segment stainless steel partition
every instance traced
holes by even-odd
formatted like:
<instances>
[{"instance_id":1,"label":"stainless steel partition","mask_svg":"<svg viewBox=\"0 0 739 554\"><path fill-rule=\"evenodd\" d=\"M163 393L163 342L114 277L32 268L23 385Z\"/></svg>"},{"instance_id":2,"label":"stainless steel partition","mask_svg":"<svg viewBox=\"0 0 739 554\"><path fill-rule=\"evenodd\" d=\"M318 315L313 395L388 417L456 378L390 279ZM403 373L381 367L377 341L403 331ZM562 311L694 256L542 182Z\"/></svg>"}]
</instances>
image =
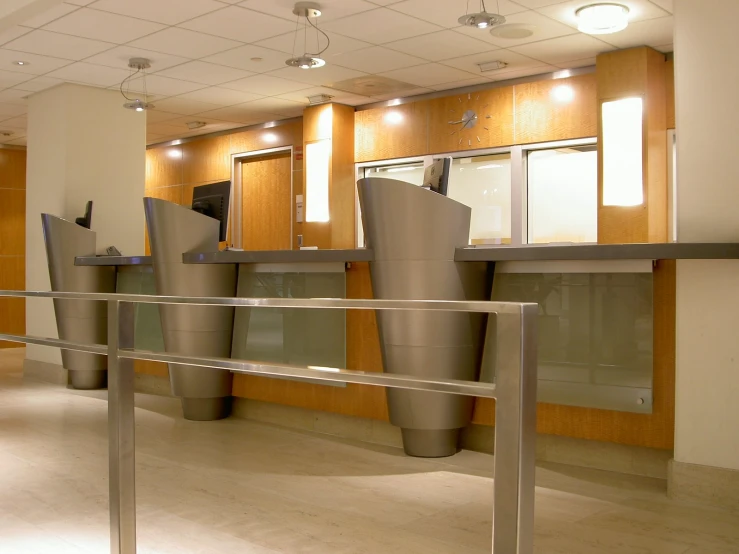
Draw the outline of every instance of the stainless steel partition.
<instances>
[{"instance_id":1,"label":"stainless steel partition","mask_svg":"<svg viewBox=\"0 0 739 554\"><path fill-rule=\"evenodd\" d=\"M236 294L236 268L230 264L183 264L182 253L218 251L219 221L173 203L153 198L143 198L156 282L157 294L202 297L214 296L231 297ZM229 357L231 353L234 307L192 306L159 304L165 351L200 356ZM189 365L170 364L169 370L172 393L182 399L183 414L186 419L204 421L224 418L230 414L231 402L232 374L227 371L212 371Z\"/></svg>"},{"instance_id":2,"label":"stainless steel partition","mask_svg":"<svg viewBox=\"0 0 739 554\"><path fill-rule=\"evenodd\" d=\"M6 291L0 291L0 296L95 300L108 302L108 346L80 344L58 339L0 334L0 340L41 345L97 354L107 351L110 371L108 414L111 554L136 554L134 369L133 359L149 360L202 368L206 371L221 371L268 376L292 377L356 383L433 394L494 398L496 409L492 550L493 554L533 554L536 420L536 330L538 308L536 304L489 302L394 301L368 300L169 297L136 295ZM133 348L134 303L207 307L238 306L268 309L275 308L362 309L399 312L496 314L496 355L497 379L496 384L330 368L306 367L138 351Z\"/></svg>"},{"instance_id":3,"label":"stainless steel partition","mask_svg":"<svg viewBox=\"0 0 739 554\"><path fill-rule=\"evenodd\" d=\"M370 267L374 297L378 299L451 300L485 300L486 294L486 264L454 263L455 248L468 241L471 212L469 207L445 197L402 181L379 178L370 178L357 181L367 246L375 251ZM438 312L433 314L413 312L377 312L385 372L413 375L424 378L477 379L482 350L485 315L481 313ZM391 423L402 428L404 449L409 455L425 457L449 456L456 452L460 429L471 421L473 399L435 393L388 389L387 393Z\"/></svg>"},{"instance_id":4,"label":"stainless steel partition","mask_svg":"<svg viewBox=\"0 0 739 554\"><path fill-rule=\"evenodd\" d=\"M96 256L96 233L69 221L49 214L41 214L51 286L52 291L115 293L115 267L85 267L75 266L75 257L80 256ZM107 308L104 302L55 298L53 302L59 338L69 341L98 344L107 344ZM107 359L103 356L76 351L62 350L62 365L69 373L69 384L76 389L94 389L105 388L107 384Z\"/></svg>"}]
</instances>

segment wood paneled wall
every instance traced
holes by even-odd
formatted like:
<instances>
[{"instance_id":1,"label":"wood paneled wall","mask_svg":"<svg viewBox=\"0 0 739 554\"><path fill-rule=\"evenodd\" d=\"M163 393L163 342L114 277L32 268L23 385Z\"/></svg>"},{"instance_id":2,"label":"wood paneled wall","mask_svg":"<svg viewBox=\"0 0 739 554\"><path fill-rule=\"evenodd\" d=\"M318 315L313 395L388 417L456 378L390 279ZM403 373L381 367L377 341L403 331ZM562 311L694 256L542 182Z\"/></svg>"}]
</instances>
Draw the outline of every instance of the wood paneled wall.
<instances>
[{"instance_id":1,"label":"wood paneled wall","mask_svg":"<svg viewBox=\"0 0 739 554\"><path fill-rule=\"evenodd\" d=\"M25 290L25 254L26 188L26 150L21 150L0 148L0 289ZM21 298L0 298L0 332L25 335L25 301ZM18 347L18 344L0 341L0 348Z\"/></svg>"},{"instance_id":2,"label":"wood paneled wall","mask_svg":"<svg viewBox=\"0 0 739 554\"><path fill-rule=\"evenodd\" d=\"M362 162L495 147L589 137L597 134L596 78L594 73L563 79L542 81L498 88L393 106L357 111L355 117L355 162ZM466 109L474 110L479 118L474 128L465 131L448 122L460 120ZM553 89L563 86L570 86L575 94L570 102L558 102L553 95Z\"/></svg>"}]
</instances>

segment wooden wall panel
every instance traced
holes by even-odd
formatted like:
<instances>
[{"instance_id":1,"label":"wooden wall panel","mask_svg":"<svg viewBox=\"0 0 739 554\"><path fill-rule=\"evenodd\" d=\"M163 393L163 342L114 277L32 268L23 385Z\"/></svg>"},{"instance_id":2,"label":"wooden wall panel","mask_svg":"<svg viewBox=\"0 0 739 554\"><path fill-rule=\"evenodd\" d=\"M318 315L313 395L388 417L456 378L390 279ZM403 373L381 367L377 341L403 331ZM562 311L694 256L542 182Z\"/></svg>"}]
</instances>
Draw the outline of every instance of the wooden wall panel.
<instances>
[{"instance_id":1,"label":"wooden wall panel","mask_svg":"<svg viewBox=\"0 0 739 554\"><path fill-rule=\"evenodd\" d=\"M514 118L513 111L514 99L513 86L508 86L431 100L429 110L429 153L442 153L503 146L514 144ZM473 128L466 130L462 129L460 124L452 125L448 122L461 120L466 110L474 110L478 117L477 123Z\"/></svg>"},{"instance_id":2,"label":"wooden wall panel","mask_svg":"<svg viewBox=\"0 0 739 554\"><path fill-rule=\"evenodd\" d=\"M231 178L230 156L230 135L222 135L189 142L182 145L182 183L203 183L209 181L216 181L227 180Z\"/></svg>"},{"instance_id":3,"label":"wooden wall panel","mask_svg":"<svg viewBox=\"0 0 739 554\"><path fill-rule=\"evenodd\" d=\"M182 146L169 146L147 149L146 154L146 170L145 185L147 189L168 186L183 184Z\"/></svg>"},{"instance_id":4,"label":"wooden wall panel","mask_svg":"<svg viewBox=\"0 0 739 554\"><path fill-rule=\"evenodd\" d=\"M671 59L666 61L665 66L666 107L666 124L668 129L676 129L675 101L674 60Z\"/></svg>"},{"instance_id":5,"label":"wooden wall panel","mask_svg":"<svg viewBox=\"0 0 739 554\"><path fill-rule=\"evenodd\" d=\"M142 360L134 360L134 369L135 373L150 375L168 378L169 376L167 363Z\"/></svg>"},{"instance_id":6,"label":"wooden wall panel","mask_svg":"<svg viewBox=\"0 0 739 554\"><path fill-rule=\"evenodd\" d=\"M522 84L514 86L515 102L515 144L525 144L591 137L597 136L597 86L595 74L587 74L566 79L548 80ZM569 102L557 101L552 95L552 91L559 86L567 86L572 88L575 97Z\"/></svg>"},{"instance_id":7,"label":"wooden wall panel","mask_svg":"<svg viewBox=\"0 0 739 554\"><path fill-rule=\"evenodd\" d=\"M242 164L242 217L243 249L248 250L289 250L292 246L291 225L292 213L290 153L279 154L251 160Z\"/></svg>"},{"instance_id":8,"label":"wooden wall panel","mask_svg":"<svg viewBox=\"0 0 739 554\"><path fill-rule=\"evenodd\" d=\"M272 127L264 129L256 129L238 132L228 135L230 138L230 154L236 154L250 152L285 146L291 146L302 147L303 137L303 120L298 121L292 121ZM294 169L302 169L302 155L299 158L294 160Z\"/></svg>"},{"instance_id":9,"label":"wooden wall panel","mask_svg":"<svg viewBox=\"0 0 739 554\"><path fill-rule=\"evenodd\" d=\"M375 108L355 112L355 162L361 162L424 155L429 154L428 141L428 128L430 101L419 101L392 107ZM396 123L387 117L391 113L396 114L399 119Z\"/></svg>"},{"instance_id":10,"label":"wooden wall panel","mask_svg":"<svg viewBox=\"0 0 739 554\"><path fill-rule=\"evenodd\" d=\"M333 108L332 152L330 186L331 238L331 249L350 249L355 247L356 224L356 211L355 207L356 191L356 186L354 154L355 147L354 116L355 111L353 107L335 104Z\"/></svg>"},{"instance_id":11,"label":"wooden wall panel","mask_svg":"<svg viewBox=\"0 0 739 554\"><path fill-rule=\"evenodd\" d=\"M0 289L25 290L25 225L26 151L22 149L12 149L0 148ZM25 335L25 299L0 298L0 332ZM17 343L0 341L0 348L19 347Z\"/></svg>"}]
</instances>

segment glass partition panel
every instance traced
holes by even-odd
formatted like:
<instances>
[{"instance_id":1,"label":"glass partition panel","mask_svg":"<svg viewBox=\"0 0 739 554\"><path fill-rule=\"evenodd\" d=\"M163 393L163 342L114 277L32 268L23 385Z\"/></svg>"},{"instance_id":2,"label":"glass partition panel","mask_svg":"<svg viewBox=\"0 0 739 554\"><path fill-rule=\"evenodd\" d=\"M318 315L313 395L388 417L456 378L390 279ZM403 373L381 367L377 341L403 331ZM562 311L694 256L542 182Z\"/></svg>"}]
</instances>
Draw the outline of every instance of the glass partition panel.
<instances>
[{"instance_id":1,"label":"glass partition panel","mask_svg":"<svg viewBox=\"0 0 739 554\"><path fill-rule=\"evenodd\" d=\"M653 340L653 277L651 273L495 273L492 301L533 302L539 304L538 341L539 401L552 403L645 413L652 412ZM485 353L487 360L493 354L494 346L488 339ZM496 319L492 315L489 328L494 329Z\"/></svg>"},{"instance_id":2,"label":"glass partition panel","mask_svg":"<svg viewBox=\"0 0 739 554\"><path fill-rule=\"evenodd\" d=\"M134 349L147 350L157 352L164 352L164 344L158 304L136 303L134 308L135 312L134 337ZM139 266L119 266L117 270L117 277L116 292L122 294L156 295L156 285L152 266L147 265Z\"/></svg>"},{"instance_id":3,"label":"glass partition panel","mask_svg":"<svg viewBox=\"0 0 739 554\"><path fill-rule=\"evenodd\" d=\"M597 242L597 145L592 145L550 149L530 152L527 157L528 193L528 243L576 242Z\"/></svg>"},{"instance_id":4,"label":"glass partition panel","mask_svg":"<svg viewBox=\"0 0 739 554\"><path fill-rule=\"evenodd\" d=\"M511 244L511 158L509 153L453 159L448 190L449 197L472 208L470 231L470 244Z\"/></svg>"}]
</instances>

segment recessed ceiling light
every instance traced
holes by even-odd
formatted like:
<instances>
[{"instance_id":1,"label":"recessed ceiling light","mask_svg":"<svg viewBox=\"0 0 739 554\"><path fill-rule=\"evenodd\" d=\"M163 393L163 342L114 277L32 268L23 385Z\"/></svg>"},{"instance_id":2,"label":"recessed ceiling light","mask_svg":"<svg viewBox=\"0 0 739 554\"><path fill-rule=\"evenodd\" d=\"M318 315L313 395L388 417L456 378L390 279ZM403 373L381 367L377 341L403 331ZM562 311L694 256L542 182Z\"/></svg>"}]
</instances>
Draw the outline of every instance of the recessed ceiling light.
<instances>
[{"instance_id":1,"label":"recessed ceiling light","mask_svg":"<svg viewBox=\"0 0 739 554\"><path fill-rule=\"evenodd\" d=\"M15 65L21 66L30 65L30 63L25 61L19 60L17 61L16 61L11 62Z\"/></svg>"},{"instance_id":2,"label":"recessed ceiling light","mask_svg":"<svg viewBox=\"0 0 739 554\"><path fill-rule=\"evenodd\" d=\"M499 38L515 40L513 39L524 39L532 36L535 32L537 27L535 25L527 24L505 24L503 25L496 26L490 30L490 34Z\"/></svg>"},{"instance_id":3,"label":"recessed ceiling light","mask_svg":"<svg viewBox=\"0 0 739 554\"><path fill-rule=\"evenodd\" d=\"M614 3L598 3L585 6L576 11L576 15L578 19L578 30L584 33L591 34L606 34L615 33L624 29L628 26L629 20L629 8L623 5Z\"/></svg>"}]
</instances>

